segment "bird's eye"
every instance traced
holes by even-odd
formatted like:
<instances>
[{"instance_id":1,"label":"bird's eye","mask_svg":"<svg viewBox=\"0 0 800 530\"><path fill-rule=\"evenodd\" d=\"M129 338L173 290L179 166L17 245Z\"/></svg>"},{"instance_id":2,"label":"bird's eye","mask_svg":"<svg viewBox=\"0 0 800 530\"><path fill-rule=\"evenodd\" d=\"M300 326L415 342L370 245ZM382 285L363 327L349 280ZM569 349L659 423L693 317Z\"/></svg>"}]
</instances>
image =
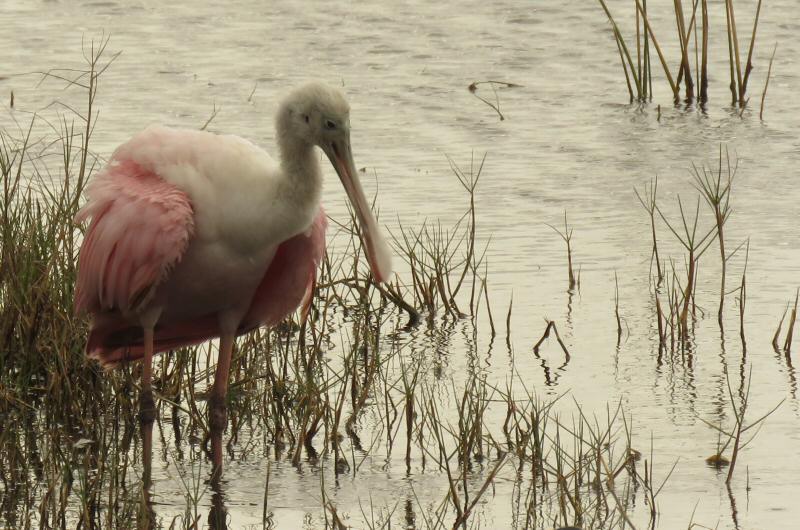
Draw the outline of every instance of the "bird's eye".
<instances>
[{"instance_id":1,"label":"bird's eye","mask_svg":"<svg viewBox=\"0 0 800 530\"><path fill-rule=\"evenodd\" d=\"M325 128L329 130L333 130L336 129L336 125L334 121L330 120L326 120L325 123Z\"/></svg>"}]
</instances>

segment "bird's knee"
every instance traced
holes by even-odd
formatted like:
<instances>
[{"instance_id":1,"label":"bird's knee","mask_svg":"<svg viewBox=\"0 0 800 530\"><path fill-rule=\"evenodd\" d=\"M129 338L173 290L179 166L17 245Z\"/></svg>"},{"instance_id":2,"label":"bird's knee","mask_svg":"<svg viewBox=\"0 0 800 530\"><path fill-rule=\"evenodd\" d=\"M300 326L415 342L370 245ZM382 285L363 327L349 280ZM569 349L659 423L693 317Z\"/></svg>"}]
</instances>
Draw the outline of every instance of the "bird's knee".
<instances>
[{"instance_id":1,"label":"bird's knee","mask_svg":"<svg viewBox=\"0 0 800 530\"><path fill-rule=\"evenodd\" d=\"M227 425L227 406L224 398L219 398L215 396L212 396L209 401L209 407L208 411L209 417L209 425L212 432L220 432L224 431Z\"/></svg>"},{"instance_id":2,"label":"bird's knee","mask_svg":"<svg viewBox=\"0 0 800 530\"><path fill-rule=\"evenodd\" d=\"M157 413L153 396L151 392L145 392L140 395L139 402L139 418L142 425L152 424L155 421Z\"/></svg>"}]
</instances>

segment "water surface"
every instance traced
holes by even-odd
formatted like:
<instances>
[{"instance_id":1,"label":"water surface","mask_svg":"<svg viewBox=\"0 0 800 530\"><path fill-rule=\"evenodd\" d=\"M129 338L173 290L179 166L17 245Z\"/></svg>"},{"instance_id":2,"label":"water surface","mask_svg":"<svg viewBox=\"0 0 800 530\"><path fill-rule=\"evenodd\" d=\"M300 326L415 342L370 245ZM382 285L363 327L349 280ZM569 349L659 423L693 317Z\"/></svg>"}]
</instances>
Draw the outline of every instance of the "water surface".
<instances>
[{"instance_id":1,"label":"water surface","mask_svg":"<svg viewBox=\"0 0 800 530\"><path fill-rule=\"evenodd\" d=\"M501 338L490 344L485 313L479 317L475 344L469 332L454 333L446 351L445 376L462 382L474 351L480 354L481 369L502 382L513 354L516 369L543 398L568 393L588 411L604 412L607 404L621 402L636 426L635 443L646 449L653 439L656 472L662 477L679 461L659 500L659 529L686 526L690 520L718 528L790 528L798 513L795 500L800 489L800 415L793 367L769 345L780 315L800 283L797 169L800 164L797 41L800 7L792 0L769 0L763 8L750 87L751 108L741 115L729 106L723 5L713 2L710 102L705 110L672 106L660 72L652 105L630 105L609 24L594 2L417 2L348 4L251 1L174 3L106 1L2 2L0 44L5 51L0 83L3 100L14 90L16 110L1 113L4 127L28 120L21 108L54 118L53 100L74 103L61 83L22 73L81 66L81 42L111 34L109 50L124 52L102 77L93 150L106 157L126 137L153 122L199 128L218 109L209 130L243 135L274 153L273 113L281 96L310 78L342 86L352 105L353 151L367 189L378 194L381 217L388 229L420 225L427 217L450 225L463 214L467 198L449 168L448 156L463 169L487 153L477 196L478 238L486 244L491 305L503 316L513 294L511 355ZM697 301L700 307L691 365L659 362L651 288L649 219L632 192L658 174L660 203L670 220L678 222L677 195L693 206L697 195L691 184L690 165L715 164L721 144L739 162L726 237L731 248L748 239L747 357L743 361L736 294L729 294L723 338L716 323L719 260L715 246L701 262ZM734 518L724 476L703 464L716 448L717 434L699 419L731 423L725 373L737 384L740 371L752 370L752 418L787 399L742 455L732 490L738 509ZM360 500L391 507L397 500L447 491L442 475L418 470L408 476L400 463L387 465L377 456L327 493L357 521ZM320 525L319 468L271 462L272 507L278 528ZM266 465L269 455L229 461L224 499L234 528L260 523ZM156 510L165 521L183 511L184 501L172 461L156 465ZM481 527L510 527L512 487L501 482L483 511ZM544 365L530 350L544 329L544 317L555 320L573 356L562 369L557 346L548 342ZM547 224L561 225L565 210L574 229L573 252L580 274L580 289L568 293L565 244ZM669 1L652 7L653 23L675 70L678 58ZM468 84L490 78L522 85L497 93L504 120L467 90ZM345 215L345 196L328 167L324 204L334 217ZM661 253L683 272L685 255L660 223ZM779 42L763 120L756 114L773 43ZM623 339L617 348L614 296L614 274L618 276ZM633 11L629 2L608 2L628 32ZM744 268L743 251L729 262L729 285L737 286ZM424 328L409 334L416 352L432 346ZM737 12L742 27L749 27L755 2L740 2ZM201 500L203 510L213 504L210 493ZM567 414L575 408L572 400L561 401Z\"/></svg>"}]
</instances>

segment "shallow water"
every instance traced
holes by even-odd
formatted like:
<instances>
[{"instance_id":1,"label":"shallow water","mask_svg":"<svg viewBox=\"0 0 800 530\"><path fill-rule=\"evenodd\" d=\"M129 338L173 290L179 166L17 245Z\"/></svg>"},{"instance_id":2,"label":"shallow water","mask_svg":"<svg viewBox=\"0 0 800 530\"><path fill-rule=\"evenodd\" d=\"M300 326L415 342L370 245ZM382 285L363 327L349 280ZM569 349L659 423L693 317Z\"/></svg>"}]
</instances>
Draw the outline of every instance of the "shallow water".
<instances>
[{"instance_id":1,"label":"shallow water","mask_svg":"<svg viewBox=\"0 0 800 530\"><path fill-rule=\"evenodd\" d=\"M447 156L463 168L488 153L477 194L478 238L486 243L491 303L496 315L504 316L513 292L512 347L516 369L541 397L568 394L586 409L600 413L620 400L635 423L634 445L649 448L652 433L657 477L679 462L659 498L659 529L697 522L718 528L790 528L799 514L795 500L800 489L800 413L793 367L769 345L777 322L800 282L800 239L795 172L800 160L797 41L800 6L792 0L764 2L750 83L751 107L741 118L729 105L723 6L713 3L710 103L705 111L673 106L658 71L654 104L630 106L611 32L601 8L593 2L491 2L330 5L326 3L194 2L191 7L146 1L2 2L0 44L6 52L0 75L0 95L14 91L17 110L2 113L2 126L29 119L18 109L37 110L56 99L72 102L60 83L21 73L81 65L81 40L111 34L110 51L124 51L102 78L93 150L107 156L115 145L151 122L199 128L218 107L209 129L243 135L273 151L272 116L280 96L310 77L342 85L352 105L352 139L357 166L366 168L364 186L375 192L386 227L419 226L426 217L453 224L465 210L465 193L450 171ZM719 263L716 245L701 260L697 299L700 308L691 364L659 362L650 276L650 221L632 192L659 175L659 202L670 221L678 222L677 195L694 208L690 163L714 165L722 144L739 163L726 239L731 249L748 238L746 333L748 350L743 362L736 294L728 294L724 340L716 323ZM421 470L406 476L403 465L387 465L375 455L353 476L327 491L342 510L359 515L359 501L388 507L399 501L447 490L445 477ZM741 457L732 490L737 508L734 517L724 475L703 464L716 448L717 434L700 420L731 422L725 373L736 387L740 373L752 370L752 419L786 399ZM318 466L299 469L281 460L271 462L271 507L277 527L321 526ZM262 455L228 463L224 499L233 528L260 522L267 459ZM445 375L463 381L472 350L480 353L482 369L502 382L511 359L502 333L492 344L482 313L476 345L462 323L448 340ZM183 510L184 500L173 464L166 460L155 468L156 512L166 521ZM511 484L501 482L482 512L481 526L498 528L511 526ZM574 229L573 252L580 274L580 290L567 292L565 244L546 223L561 227L565 210ZM542 364L530 351L544 329L544 317L555 320L573 356L563 368L557 347L549 341ZM504 120L466 89L471 82L495 78L522 86L497 91ZM670 1L652 7L653 23L669 57L677 58ZM332 216L345 215L344 194L330 173L324 201ZM684 255L661 222L661 253L683 271ZM762 122L756 113L774 42L779 42ZM751 20L755 2L742 2L737 9L742 43ZM631 2L608 2L624 29L630 30ZM738 285L745 264L743 251L729 262L729 288ZM617 348L613 274L618 276L623 339ZM413 351L429 351L434 340L422 329L410 334ZM200 507L207 510L213 500L206 494ZM399 511L393 519L409 525ZM572 401L559 404L570 414Z\"/></svg>"}]
</instances>

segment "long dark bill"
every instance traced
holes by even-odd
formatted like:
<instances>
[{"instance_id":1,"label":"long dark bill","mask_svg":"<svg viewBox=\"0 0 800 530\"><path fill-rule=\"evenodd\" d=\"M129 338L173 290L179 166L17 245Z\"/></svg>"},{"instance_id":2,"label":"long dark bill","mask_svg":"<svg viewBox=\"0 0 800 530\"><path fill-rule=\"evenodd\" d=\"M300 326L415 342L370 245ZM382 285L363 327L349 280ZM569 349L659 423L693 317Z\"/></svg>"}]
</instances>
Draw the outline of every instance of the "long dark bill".
<instances>
[{"instance_id":1,"label":"long dark bill","mask_svg":"<svg viewBox=\"0 0 800 530\"><path fill-rule=\"evenodd\" d=\"M331 143L330 148L324 150L328 156L338 175L355 210L360 225L367 256L373 275L378 282L386 282L391 274L391 255L387 245L378 227L365 196L357 175L348 138L348 141Z\"/></svg>"}]
</instances>

